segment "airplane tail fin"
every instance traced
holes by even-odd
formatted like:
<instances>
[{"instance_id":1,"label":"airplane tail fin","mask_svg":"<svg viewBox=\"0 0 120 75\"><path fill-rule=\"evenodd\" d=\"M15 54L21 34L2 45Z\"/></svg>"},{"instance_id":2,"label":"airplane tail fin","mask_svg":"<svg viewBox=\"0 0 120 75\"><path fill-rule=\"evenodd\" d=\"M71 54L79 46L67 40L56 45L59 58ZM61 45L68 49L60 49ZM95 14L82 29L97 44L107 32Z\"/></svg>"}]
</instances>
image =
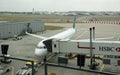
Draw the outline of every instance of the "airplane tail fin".
<instances>
[{"instance_id":1,"label":"airplane tail fin","mask_svg":"<svg viewBox=\"0 0 120 75\"><path fill-rule=\"evenodd\" d=\"M75 28L76 18L76 16L74 16L73 24L73 28Z\"/></svg>"}]
</instances>

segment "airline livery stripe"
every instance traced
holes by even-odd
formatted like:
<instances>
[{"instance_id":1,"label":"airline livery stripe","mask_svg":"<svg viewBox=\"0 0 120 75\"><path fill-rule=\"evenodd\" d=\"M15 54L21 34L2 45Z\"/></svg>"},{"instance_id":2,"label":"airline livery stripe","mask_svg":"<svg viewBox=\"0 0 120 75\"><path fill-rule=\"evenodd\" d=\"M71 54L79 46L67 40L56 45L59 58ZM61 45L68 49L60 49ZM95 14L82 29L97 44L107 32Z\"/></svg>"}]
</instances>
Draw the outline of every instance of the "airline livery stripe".
<instances>
[{"instance_id":1,"label":"airline livery stripe","mask_svg":"<svg viewBox=\"0 0 120 75\"><path fill-rule=\"evenodd\" d=\"M81 47L79 43L79 41L77 46L78 48L87 49L91 49L91 47ZM92 47L92 49L95 49L95 47Z\"/></svg>"}]
</instances>

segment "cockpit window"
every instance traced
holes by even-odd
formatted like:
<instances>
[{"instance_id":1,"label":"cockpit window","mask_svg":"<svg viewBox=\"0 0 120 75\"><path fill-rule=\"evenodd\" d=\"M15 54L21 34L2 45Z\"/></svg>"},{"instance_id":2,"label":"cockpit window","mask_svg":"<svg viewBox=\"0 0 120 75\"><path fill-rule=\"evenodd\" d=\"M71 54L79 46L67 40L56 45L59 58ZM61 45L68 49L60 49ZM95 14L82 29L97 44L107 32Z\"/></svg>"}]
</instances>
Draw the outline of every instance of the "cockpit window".
<instances>
[{"instance_id":1,"label":"cockpit window","mask_svg":"<svg viewBox=\"0 0 120 75\"><path fill-rule=\"evenodd\" d=\"M46 49L46 47L44 46L40 46L42 47L37 46L38 49Z\"/></svg>"}]
</instances>

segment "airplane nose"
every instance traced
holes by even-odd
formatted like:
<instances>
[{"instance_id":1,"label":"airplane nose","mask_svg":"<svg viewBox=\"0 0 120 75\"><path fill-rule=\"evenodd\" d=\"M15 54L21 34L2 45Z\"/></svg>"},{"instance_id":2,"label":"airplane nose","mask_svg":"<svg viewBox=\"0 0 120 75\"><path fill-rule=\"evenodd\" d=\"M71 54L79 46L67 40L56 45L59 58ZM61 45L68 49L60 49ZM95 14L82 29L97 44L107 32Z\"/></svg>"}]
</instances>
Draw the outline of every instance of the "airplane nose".
<instances>
[{"instance_id":1,"label":"airplane nose","mask_svg":"<svg viewBox=\"0 0 120 75\"><path fill-rule=\"evenodd\" d=\"M48 51L44 49L40 49L36 48L35 51L35 55L38 56L44 56L47 52Z\"/></svg>"}]
</instances>

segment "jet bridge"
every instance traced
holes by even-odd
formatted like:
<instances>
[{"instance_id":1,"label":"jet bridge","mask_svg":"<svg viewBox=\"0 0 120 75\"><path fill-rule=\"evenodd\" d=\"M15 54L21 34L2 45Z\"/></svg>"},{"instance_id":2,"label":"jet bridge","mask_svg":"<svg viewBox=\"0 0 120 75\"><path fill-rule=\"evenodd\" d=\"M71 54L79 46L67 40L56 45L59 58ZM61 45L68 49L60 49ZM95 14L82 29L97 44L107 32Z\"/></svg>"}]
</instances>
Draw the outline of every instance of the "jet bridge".
<instances>
[{"instance_id":1,"label":"jet bridge","mask_svg":"<svg viewBox=\"0 0 120 75\"><path fill-rule=\"evenodd\" d=\"M88 40L53 40L52 43L52 51L55 52L65 52L68 53L66 52L73 53L77 53L86 54L90 54L90 41ZM116 41L95 41L91 42L93 43L93 48L92 46L93 54L100 55L120 55L120 42Z\"/></svg>"},{"instance_id":2,"label":"jet bridge","mask_svg":"<svg viewBox=\"0 0 120 75\"><path fill-rule=\"evenodd\" d=\"M86 54L90 55L91 59L91 65L92 63L92 57L95 55L101 55L105 56L103 58L103 63L105 64L116 65L120 65L120 41L99 41L95 40L95 27L91 28L90 29L90 41L89 39L87 40L67 40L53 39L49 39L45 41L44 42L44 43L46 46L48 50L48 52L54 52L61 53L59 52L66 53L74 53L88 55ZM92 34L93 32L93 36Z\"/></svg>"},{"instance_id":3,"label":"jet bridge","mask_svg":"<svg viewBox=\"0 0 120 75\"><path fill-rule=\"evenodd\" d=\"M86 54L90 54L90 49L92 49L92 53L94 55L102 55L104 56L103 61L104 64L119 65L120 65L120 42L118 41L92 41L92 48L90 46L90 40L63 40L53 39L52 42L52 52L56 52L60 53L58 52L71 53Z\"/></svg>"}]
</instances>

